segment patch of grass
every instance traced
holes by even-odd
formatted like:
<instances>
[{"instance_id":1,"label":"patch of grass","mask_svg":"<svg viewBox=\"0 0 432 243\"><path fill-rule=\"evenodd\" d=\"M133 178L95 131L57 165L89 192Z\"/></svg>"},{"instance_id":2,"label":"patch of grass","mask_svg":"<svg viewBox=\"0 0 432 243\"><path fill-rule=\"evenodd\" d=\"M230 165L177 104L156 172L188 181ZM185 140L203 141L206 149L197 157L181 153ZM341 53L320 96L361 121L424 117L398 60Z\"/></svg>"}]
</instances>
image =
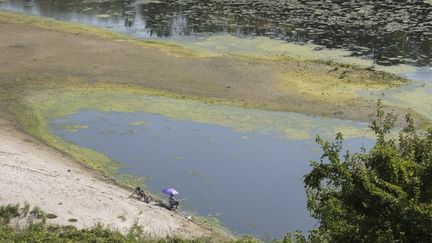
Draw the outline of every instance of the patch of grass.
<instances>
[{"instance_id":1,"label":"patch of grass","mask_svg":"<svg viewBox=\"0 0 432 243\"><path fill-rule=\"evenodd\" d=\"M12 205L0 206L0 223L4 224L8 224L10 221L12 219L21 215L19 208L19 204L16 204Z\"/></svg>"},{"instance_id":2,"label":"patch of grass","mask_svg":"<svg viewBox=\"0 0 432 243\"><path fill-rule=\"evenodd\" d=\"M228 233L230 232L228 228L224 227L220 222L218 218L214 217L206 217L202 216L194 215L191 220L195 223L202 226L207 228L211 230L216 229L219 231L223 232Z\"/></svg>"},{"instance_id":3,"label":"patch of grass","mask_svg":"<svg viewBox=\"0 0 432 243\"><path fill-rule=\"evenodd\" d=\"M59 128L66 131L73 132L78 132L79 130L88 128L88 126L86 125L62 125L64 126L60 126Z\"/></svg>"},{"instance_id":4,"label":"patch of grass","mask_svg":"<svg viewBox=\"0 0 432 243\"><path fill-rule=\"evenodd\" d=\"M177 243L200 243L215 242L213 238L206 237L194 239L185 239L178 236L170 236L165 238L155 237L145 235L142 227L135 222L125 235L117 230L104 227L102 224L98 224L91 228L79 229L72 225L65 226L48 224L41 222L36 223L30 220L24 228L17 229L11 226L4 219L0 223L0 238L1 242L123 242L134 243L143 242L166 243L176 242ZM0 206L0 219L7 218L9 220L20 216L20 210L22 211L18 204L12 205ZM41 210L40 208L35 206L31 211L29 215L49 215ZM238 242L235 240L231 240L223 241L221 242ZM255 241L246 241L242 240L241 243L250 242L257 242ZM69 219L69 221L76 222L76 219Z\"/></svg>"},{"instance_id":5,"label":"patch of grass","mask_svg":"<svg viewBox=\"0 0 432 243\"><path fill-rule=\"evenodd\" d=\"M30 211L30 204L29 204L26 202L25 201L23 208L21 208L21 215L24 215L22 216L27 217Z\"/></svg>"},{"instance_id":6,"label":"patch of grass","mask_svg":"<svg viewBox=\"0 0 432 243\"><path fill-rule=\"evenodd\" d=\"M141 238L144 232L142 226L140 226L136 221L131 227L128 232L126 236L128 239L133 240L137 240Z\"/></svg>"},{"instance_id":7,"label":"patch of grass","mask_svg":"<svg viewBox=\"0 0 432 243\"><path fill-rule=\"evenodd\" d=\"M42 220L43 223L45 223L47 218L47 216L45 212L40 208L38 206L34 206L32 210L30 211L30 215L36 218L37 219Z\"/></svg>"}]
</instances>

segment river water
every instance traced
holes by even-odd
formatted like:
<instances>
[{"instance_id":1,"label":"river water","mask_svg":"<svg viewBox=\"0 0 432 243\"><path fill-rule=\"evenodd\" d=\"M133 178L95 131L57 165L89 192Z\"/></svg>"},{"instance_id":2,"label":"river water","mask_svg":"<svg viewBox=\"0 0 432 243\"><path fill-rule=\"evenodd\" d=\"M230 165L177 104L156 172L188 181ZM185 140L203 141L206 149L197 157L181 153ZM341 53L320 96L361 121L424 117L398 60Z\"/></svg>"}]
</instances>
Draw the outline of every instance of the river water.
<instances>
[{"instance_id":1,"label":"river water","mask_svg":"<svg viewBox=\"0 0 432 243\"><path fill-rule=\"evenodd\" d=\"M320 150L312 138L299 138L295 135L291 136L269 125L265 132L261 130L240 131L228 126L171 118L160 114L142 112L130 113L112 112L82 111L75 114L52 121L51 126L55 135L70 142L104 153L126 165L118 173L131 173L135 175L146 177L146 185L151 191L159 192L166 187L173 187L179 190L183 208L201 215L217 218L224 225L239 234L252 234L262 237L282 237L287 231L301 230L306 231L316 226L316 222L308 216L303 179L303 175L310 171L309 162L321 158ZM371 147L374 141L361 136L354 136L345 141L346 149L357 151L361 146ZM328 119L327 123L359 129L365 129L365 123ZM263 114L267 117L272 112L255 110L257 119ZM319 124L319 120L305 116L304 123L315 123ZM286 117L288 122L294 117L289 113L279 113L275 115ZM67 129L74 126L78 129Z\"/></svg>"},{"instance_id":2,"label":"river water","mask_svg":"<svg viewBox=\"0 0 432 243\"><path fill-rule=\"evenodd\" d=\"M329 48L345 49L351 51L351 55L374 60L376 64L386 65L405 64L417 66L430 66L432 53L432 2L428 0L401 1L397 0L378 1L372 0L359 1L321 0L211 0L205 1L195 0L29 0L0 0L0 8L24 12L28 14L52 17L58 19L89 24L108 28L142 38L194 39L223 34L228 34L246 38L261 36L302 44L311 43Z\"/></svg>"}]
</instances>

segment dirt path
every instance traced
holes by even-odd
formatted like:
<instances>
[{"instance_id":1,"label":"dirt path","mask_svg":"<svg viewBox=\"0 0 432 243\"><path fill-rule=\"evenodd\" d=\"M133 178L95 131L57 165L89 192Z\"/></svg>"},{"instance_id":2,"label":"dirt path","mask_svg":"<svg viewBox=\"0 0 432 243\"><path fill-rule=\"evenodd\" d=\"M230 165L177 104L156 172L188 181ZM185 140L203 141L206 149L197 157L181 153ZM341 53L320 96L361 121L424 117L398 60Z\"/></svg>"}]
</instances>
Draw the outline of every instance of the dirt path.
<instances>
[{"instance_id":1,"label":"dirt path","mask_svg":"<svg viewBox=\"0 0 432 243\"><path fill-rule=\"evenodd\" d=\"M40 143L28 136L15 130L11 129L12 125L0 117L0 205L12 203L29 203L33 206L37 205L47 212L57 215L57 219L49 219L50 223L75 225L80 228L93 226L98 222L110 227L125 231L135 222L142 226L146 234L154 236L179 235L187 238L213 235L217 238L227 237L220 233L215 233L201 227L190 221L180 214L172 212L151 203L147 204L133 199L128 199L130 192L122 188L100 179L96 175L81 167L78 163ZM71 218L79 220L75 223L67 222Z\"/></svg>"}]
</instances>

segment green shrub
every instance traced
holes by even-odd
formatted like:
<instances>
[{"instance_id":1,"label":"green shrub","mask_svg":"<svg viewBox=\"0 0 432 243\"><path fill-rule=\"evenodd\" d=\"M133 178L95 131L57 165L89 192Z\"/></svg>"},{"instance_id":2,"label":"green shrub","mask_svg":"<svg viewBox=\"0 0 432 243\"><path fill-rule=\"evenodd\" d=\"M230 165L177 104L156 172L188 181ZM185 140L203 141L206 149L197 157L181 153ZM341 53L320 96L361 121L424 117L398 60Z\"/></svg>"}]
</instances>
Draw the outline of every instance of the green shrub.
<instances>
[{"instance_id":1,"label":"green shrub","mask_svg":"<svg viewBox=\"0 0 432 243\"><path fill-rule=\"evenodd\" d=\"M374 147L368 153L363 148L361 153L341 155L343 140L342 134L337 134L335 142L331 143L317 137L317 143L321 145L323 152L320 162L312 162L312 171L306 175L304 180L307 192L308 202L307 206L313 217L319 221L320 226L310 234L310 239L318 239L329 242L429 242L432 236L432 128L425 134L420 134L416 132L413 121L410 116L406 117L407 125L400 133L398 139L389 139L388 136L392 130L396 119L392 114L385 114L379 100L376 117L369 126L377 136L377 141Z\"/></svg>"}]
</instances>

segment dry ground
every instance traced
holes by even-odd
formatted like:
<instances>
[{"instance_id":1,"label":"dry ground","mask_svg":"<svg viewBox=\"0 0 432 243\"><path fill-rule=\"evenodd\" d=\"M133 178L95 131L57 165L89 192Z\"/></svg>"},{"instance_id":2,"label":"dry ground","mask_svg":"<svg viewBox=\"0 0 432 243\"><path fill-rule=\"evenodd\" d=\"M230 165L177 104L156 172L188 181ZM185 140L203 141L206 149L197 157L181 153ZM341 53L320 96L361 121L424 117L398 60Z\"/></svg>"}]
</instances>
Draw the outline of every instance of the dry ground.
<instances>
[{"instance_id":1,"label":"dry ground","mask_svg":"<svg viewBox=\"0 0 432 243\"><path fill-rule=\"evenodd\" d=\"M87 169L63 154L54 150L25 134L13 129L14 125L0 117L0 204L28 203L33 206L37 205L47 212L57 215L57 219L49 219L49 223L66 225L70 224L80 228L90 227L100 223L112 228L125 232L136 222L143 227L145 233L152 236L178 235L188 238L207 236L212 236L218 239L229 239L228 235L219 231L215 232L195 224L187 219L181 214L171 212L152 203L148 204L129 198L130 191L111 183L97 174ZM69 219L78 219L75 223L68 222Z\"/></svg>"}]
</instances>

